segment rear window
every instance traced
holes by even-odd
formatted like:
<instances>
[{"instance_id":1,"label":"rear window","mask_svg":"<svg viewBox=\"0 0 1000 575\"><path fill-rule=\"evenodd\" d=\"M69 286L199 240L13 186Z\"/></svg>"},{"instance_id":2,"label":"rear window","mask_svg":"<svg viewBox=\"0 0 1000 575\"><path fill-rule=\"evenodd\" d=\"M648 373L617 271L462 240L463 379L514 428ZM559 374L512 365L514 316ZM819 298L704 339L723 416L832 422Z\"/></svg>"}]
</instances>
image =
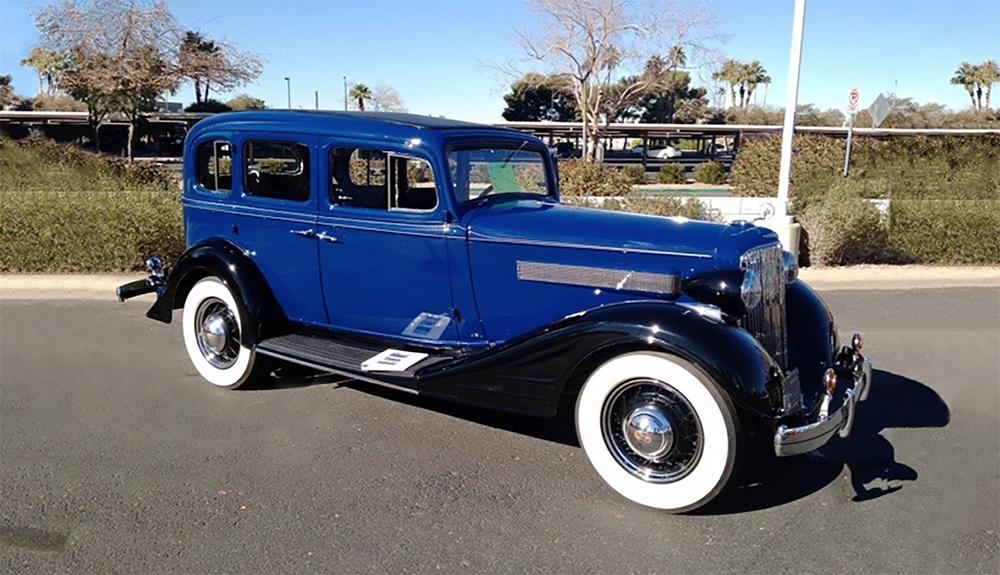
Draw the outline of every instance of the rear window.
<instances>
[{"instance_id":1,"label":"rear window","mask_svg":"<svg viewBox=\"0 0 1000 575\"><path fill-rule=\"evenodd\" d=\"M196 152L196 173L199 186L206 190L214 192L229 192L232 188L232 156L230 143L223 141L208 141L200 144Z\"/></svg>"},{"instance_id":2,"label":"rear window","mask_svg":"<svg viewBox=\"0 0 1000 575\"><path fill-rule=\"evenodd\" d=\"M245 170L246 194L254 196L296 201L307 201L310 195L309 147L303 144L271 141L250 141L245 143Z\"/></svg>"}]
</instances>

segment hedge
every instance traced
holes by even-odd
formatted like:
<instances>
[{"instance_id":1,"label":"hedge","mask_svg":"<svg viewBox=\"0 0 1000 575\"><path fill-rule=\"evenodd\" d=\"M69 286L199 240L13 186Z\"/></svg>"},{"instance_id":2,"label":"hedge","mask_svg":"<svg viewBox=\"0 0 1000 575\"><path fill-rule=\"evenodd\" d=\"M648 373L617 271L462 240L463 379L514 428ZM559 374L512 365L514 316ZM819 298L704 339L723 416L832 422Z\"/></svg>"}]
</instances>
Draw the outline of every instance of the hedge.
<instances>
[{"instance_id":1,"label":"hedge","mask_svg":"<svg viewBox=\"0 0 1000 575\"><path fill-rule=\"evenodd\" d=\"M156 254L171 262L183 250L184 244L179 185L173 176L160 169L96 156L73 148L42 141L12 142L0 138L0 192L2 196L0 221L0 272L107 272L139 269L147 255Z\"/></svg>"},{"instance_id":2,"label":"hedge","mask_svg":"<svg viewBox=\"0 0 1000 575\"><path fill-rule=\"evenodd\" d=\"M1000 135L924 137L898 137L890 139L856 138L853 144L849 177L842 177L845 140L803 134L795 137L792 170L792 210L799 218L808 236L812 262L825 264L902 262L940 264L1000 264ZM770 196L776 194L780 151L780 137L745 139L733 168L733 181L737 194L745 196ZM856 214L861 199L890 199L888 211L873 229L870 213ZM865 236L869 241L856 241Z\"/></svg>"}]
</instances>

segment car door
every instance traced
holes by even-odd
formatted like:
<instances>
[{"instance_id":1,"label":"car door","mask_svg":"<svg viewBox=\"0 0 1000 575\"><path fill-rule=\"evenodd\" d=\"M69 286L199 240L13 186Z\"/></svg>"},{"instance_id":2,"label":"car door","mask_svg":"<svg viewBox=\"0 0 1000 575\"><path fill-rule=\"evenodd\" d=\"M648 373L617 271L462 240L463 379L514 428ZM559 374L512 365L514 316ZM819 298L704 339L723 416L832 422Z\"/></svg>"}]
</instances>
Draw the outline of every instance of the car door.
<instances>
[{"instance_id":1,"label":"car door","mask_svg":"<svg viewBox=\"0 0 1000 575\"><path fill-rule=\"evenodd\" d=\"M327 319L319 277L316 232L316 217L318 202L315 136L244 132L238 141L235 162L241 167L235 179L238 183L230 239L245 251L257 265L288 319L299 323L325 325Z\"/></svg>"},{"instance_id":2,"label":"car door","mask_svg":"<svg viewBox=\"0 0 1000 575\"><path fill-rule=\"evenodd\" d=\"M328 189L323 198L318 219L321 280L331 327L339 329L397 339L447 344L457 342L457 331L453 315L447 243L446 209L441 205L434 172L427 156L415 155L413 151L330 141L324 147L325 183Z\"/></svg>"}]
</instances>

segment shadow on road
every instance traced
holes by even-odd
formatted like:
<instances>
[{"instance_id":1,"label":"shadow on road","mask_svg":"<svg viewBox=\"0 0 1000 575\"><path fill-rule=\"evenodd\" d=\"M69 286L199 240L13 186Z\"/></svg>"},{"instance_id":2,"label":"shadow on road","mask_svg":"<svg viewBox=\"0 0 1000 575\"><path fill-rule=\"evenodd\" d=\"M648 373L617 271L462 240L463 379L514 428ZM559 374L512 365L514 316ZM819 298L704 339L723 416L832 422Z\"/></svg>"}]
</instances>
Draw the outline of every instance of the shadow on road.
<instances>
[{"instance_id":1,"label":"shadow on road","mask_svg":"<svg viewBox=\"0 0 1000 575\"><path fill-rule=\"evenodd\" d=\"M884 429L942 427L949 423L951 412L935 391L920 382L889 372L875 369L871 393L867 400L859 405L851 436L845 440L837 438L819 451L803 456L777 459L764 454L750 455L734 485L727 495L697 514L721 514L736 513L778 506L807 496L827 486L840 476L846 467L850 477L851 499L858 502L873 499L901 490L904 482L918 479L918 471L896 460L894 446L881 434ZM572 446L579 446L570 418L541 419L470 407L402 392L336 376L322 375L292 367L285 373L277 372L269 387L297 387L307 385L341 385L391 400L491 427Z\"/></svg>"},{"instance_id":2,"label":"shadow on road","mask_svg":"<svg viewBox=\"0 0 1000 575\"><path fill-rule=\"evenodd\" d=\"M937 393L922 383L894 373L876 370L873 375L872 389L867 400L859 405L851 436L845 439L837 438L819 451L803 456L782 459L762 458L760 464L748 463L731 493L704 511L714 514L736 513L781 505L807 496L825 487L842 475L846 467L850 480L850 499L857 502L874 499L902 489L905 482L917 480L918 472L903 462L896 461L894 446L881 434L884 429L943 427L950 422L950 410Z\"/></svg>"}]
</instances>

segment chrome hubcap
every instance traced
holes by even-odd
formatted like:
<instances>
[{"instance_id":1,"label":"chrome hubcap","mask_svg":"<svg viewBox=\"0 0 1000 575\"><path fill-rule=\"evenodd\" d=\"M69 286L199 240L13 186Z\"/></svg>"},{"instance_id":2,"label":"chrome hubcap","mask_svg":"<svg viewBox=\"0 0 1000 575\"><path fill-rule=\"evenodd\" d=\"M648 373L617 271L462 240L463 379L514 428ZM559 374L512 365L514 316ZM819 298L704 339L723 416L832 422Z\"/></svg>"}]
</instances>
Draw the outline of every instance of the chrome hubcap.
<instances>
[{"instance_id":1,"label":"chrome hubcap","mask_svg":"<svg viewBox=\"0 0 1000 575\"><path fill-rule=\"evenodd\" d=\"M649 459L656 459L668 453L673 444L673 429L668 416L657 404L648 404L634 409L623 420L623 434L627 444L635 452Z\"/></svg>"},{"instance_id":2,"label":"chrome hubcap","mask_svg":"<svg viewBox=\"0 0 1000 575\"><path fill-rule=\"evenodd\" d=\"M234 365L239 353L239 328L235 316L228 306L223 301L216 298L209 298L200 303L195 318L196 341L203 356L212 366L221 369L225 369Z\"/></svg>"},{"instance_id":3,"label":"chrome hubcap","mask_svg":"<svg viewBox=\"0 0 1000 575\"><path fill-rule=\"evenodd\" d=\"M633 475L651 483L669 483L683 478L696 466L702 451L702 434L701 425L696 413L685 397L668 384L654 379L637 379L624 382L608 397L602 410L602 432L609 451L619 465Z\"/></svg>"}]
</instances>

